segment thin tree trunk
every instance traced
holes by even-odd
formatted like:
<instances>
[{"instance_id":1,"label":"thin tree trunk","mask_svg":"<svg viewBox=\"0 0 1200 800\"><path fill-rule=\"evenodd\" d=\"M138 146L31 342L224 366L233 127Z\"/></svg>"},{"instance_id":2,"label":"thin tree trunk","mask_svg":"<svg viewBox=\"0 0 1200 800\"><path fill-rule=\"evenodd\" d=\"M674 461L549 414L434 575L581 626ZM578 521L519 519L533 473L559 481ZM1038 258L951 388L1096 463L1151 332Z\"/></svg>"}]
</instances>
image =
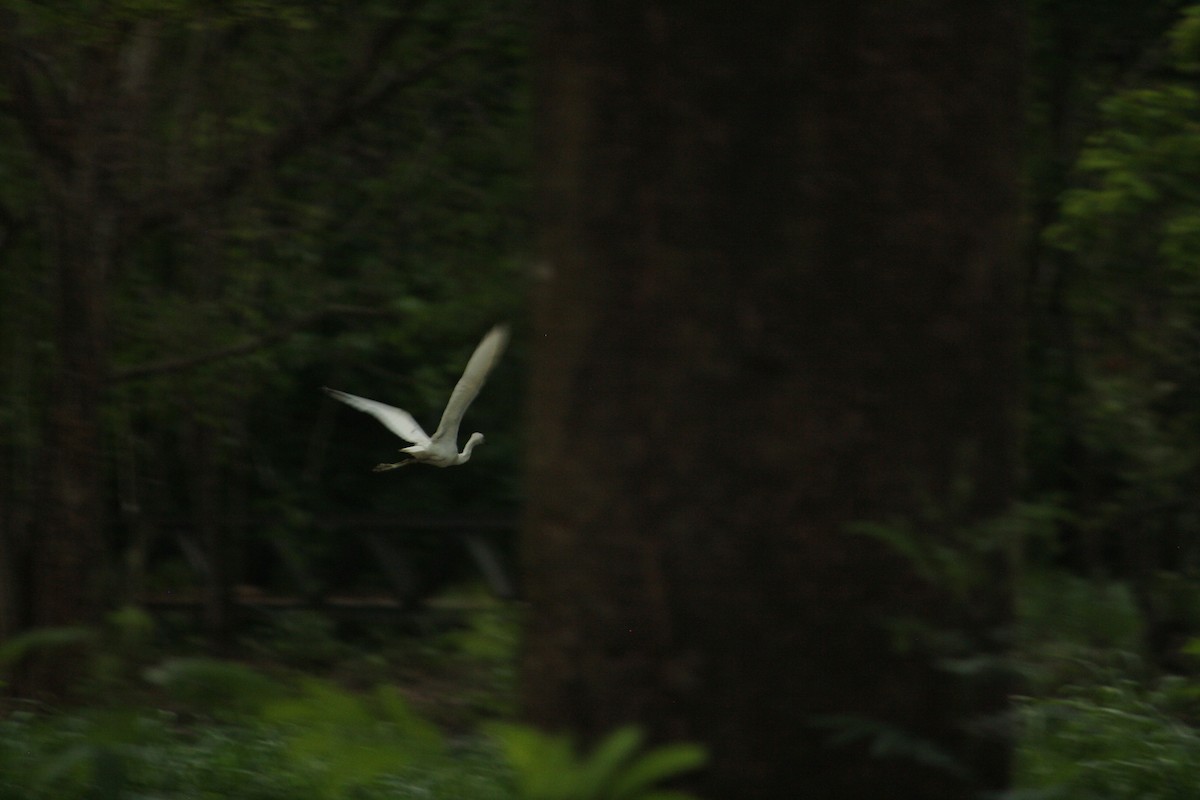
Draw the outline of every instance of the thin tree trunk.
<instances>
[{"instance_id":1,"label":"thin tree trunk","mask_svg":"<svg viewBox=\"0 0 1200 800\"><path fill-rule=\"evenodd\" d=\"M537 301L524 571L531 608L523 673L523 704L532 721L595 736L623 722L641 721L659 738L700 740L711 748L712 766L695 785L709 797L954 798L1007 785L1009 743L976 730L1005 708L1003 682L953 678L921 633L963 637L973 653L1008 616L1008 579L1001 567L960 596L876 540L850 532L853 522L909 523L917 547L965 548L962 530L1006 511L1014 486L1018 368L1015 245L1021 58L1018 14L1010 3L960 4L945 0L916 6L883 2L792 4L735 10L724 4L562 2L543 4L539 69L542 253ZM894 759L867 755L871 731L900 730L911 749ZM832 747L829 726L867 734L855 745ZM920 761L926 743L950 758L954 769Z\"/></svg>"},{"instance_id":2,"label":"thin tree trunk","mask_svg":"<svg viewBox=\"0 0 1200 800\"><path fill-rule=\"evenodd\" d=\"M95 621L102 606L99 593L105 576L104 517L100 483L99 410L107 360L106 277L112 258L111 240L113 219L98 200L95 155L85 153L73 182L59 197L54 257L57 269L56 370L46 420L45 447L41 456L44 507L35 530L36 544L31 549L27 628L79 625ZM58 651L35 655L18 690L32 694L61 695L80 674L81 659Z\"/></svg>"},{"instance_id":3,"label":"thin tree trunk","mask_svg":"<svg viewBox=\"0 0 1200 800\"><path fill-rule=\"evenodd\" d=\"M225 509L221 489L221 470L218 460L217 445L218 433L212 426L202 422L194 422L189 425L187 448L189 455L186 474L190 490L192 530L203 551L208 569L205 575L204 596L204 623L210 646L218 653L229 645L232 631L232 555L227 534Z\"/></svg>"}]
</instances>

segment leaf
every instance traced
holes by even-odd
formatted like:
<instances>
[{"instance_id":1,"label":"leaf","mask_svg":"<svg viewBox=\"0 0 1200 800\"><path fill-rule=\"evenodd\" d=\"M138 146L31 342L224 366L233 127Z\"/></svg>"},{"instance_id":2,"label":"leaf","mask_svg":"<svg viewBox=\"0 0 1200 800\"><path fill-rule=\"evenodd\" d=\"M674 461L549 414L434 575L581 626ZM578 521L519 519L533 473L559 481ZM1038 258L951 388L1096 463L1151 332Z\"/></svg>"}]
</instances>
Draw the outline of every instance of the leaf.
<instances>
[{"instance_id":1,"label":"leaf","mask_svg":"<svg viewBox=\"0 0 1200 800\"><path fill-rule=\"evenodd\" d=\"M682 743L657 748L639 757L634 757L644 740L644 734L636 726L624 726L612 732L599 743L590 756L582 760L577 758L567 737L547 734L525 725L494 723L486 731L499 741L516 776L518 795L523 800L692 800L691 794L667 790L653 791L653 784L701 766L707 758L704 750L697 745Z\"/></svg>"},{"instance_id":2,"label":"leaf","mask_svg":"<svg viewBox=\"0 0 1200 800\"><path fill-rule=\"evenodd\" d=\"M396 728L397 735L403 742L407 752L415 759L424 760L444 755L445 751L445 742L437 727L414 712L399 690L393 686L386 685L376 688L375 699L379 705L382 719Z\"/></svg>"},{"instance_id":3,"label":"leaf","mask_svg":"<svg viewBox=\"0 0 1200 800\"><path fill-rule=\"evenodd\" d=\"M545 734L530 726L508 723L493 723L484 729L501 744L501 748L514 771L519 796L525 800L573 800L575 787L573 776L578 768L577 761L569 740L565 737Z\"/></svg>"},{"instance_id":4,"label":"leaf","mask_svg":"<svg viewBox=\"0 0 1200 800\"><path fill-rule=\"evenodd\" d=\"M11 667L25 658L31 653L36 651L94 643L98 636L97 631L84 627L48 627L35 629L15 636L0 646L0 669Z\"/></svg>"},{"instance_id":5,"label":"leaf","mask_svg":"<svg viewBox=\"0 0 1200 800\"><path fill-rule=\"evenodd\" d=\"M831 731L830 743L834 745L861 743L866 745L869 753L876 758L896 758L918 763L958 776L965 775L964 768L937 744L889 723L850 715L829 715L814 717L811 724Z\"/></svg>"},{"instance_id":6,"label":"leaf","mask_svg":"<svg viewBox=\"0 0 1200 800\"><path fill-rule=\"evenodd\" d=\"M291 759L302 769L313 769L322 789L322 796L342 798L357 788L384 776L397 774L417 764L428 766L438 762L444 754L444 743L436 728L416 715L394 687L379 687L371 698L363 699L326 681L308 679L302 682L300 695L267 707L263 714L264 720L279 727Z\"/></svg>"},{"instance_id":7,"label":"leaf","mask_svg":"<svg viewBox=\"0 0 1200 800\"><path fill-rule=\"evenodd\" d=\"M191 706L197 713L214 714L218 716L252 714L258 713L265 703L281 694L282 688L270 679L255 670L238 664L203 658L177 658L168 660L145 671L144 678L151 683L163 687L177 699Z\"/></svg>"},{"instance_id":8,"label":"leaf","mask_svg":"<svg viewBox=\"0 0 1200 800\"><path fill-rule=\"evenodd\" d=\"M609 797L608 793L604 791L612 782L614 776L624 763L631 759L643 742L644 736L640 729L635 726L624 726L612 732L597 745L590 756L585 757L578 773L578 783L586 792L588 797Z\"/></svg>"},{"instance_id":9,"label":"leaf","mask_svg":"<svg viewBox=\"0 0 1200 800\"><path fill-rule=\"evenodd\" d=\"M644 800L669 794L674 794L679 797L690 797L685 793L670 793L642 794L654 785L665 780L699 768L707 762L707 754L703 746L687 743L676 743L657 748L639 758L618 776L612 787L611 796L613 800L631 800L638 797Z\"/></svg>"}]
</instances>

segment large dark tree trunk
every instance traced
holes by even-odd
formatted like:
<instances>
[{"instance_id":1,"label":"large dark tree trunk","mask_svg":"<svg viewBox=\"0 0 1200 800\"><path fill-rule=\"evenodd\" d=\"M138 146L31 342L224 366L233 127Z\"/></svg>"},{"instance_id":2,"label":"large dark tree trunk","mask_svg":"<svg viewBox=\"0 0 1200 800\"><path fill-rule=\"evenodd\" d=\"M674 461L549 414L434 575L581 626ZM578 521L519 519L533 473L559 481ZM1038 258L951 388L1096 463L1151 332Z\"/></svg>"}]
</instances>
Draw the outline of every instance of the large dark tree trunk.
<instances>
[{"instance_id":1,"label":"large dark tree trunk","mask_svg":"<svg viewBox=\"0 0 1200 800\"><path fill-rule=\"evenodd\" d=\"M1003 683L951 677L929 640L967 640L974 652L1006 618L1009 587L1002 568L958 594L875 539L848 531L854 521L909 521L917 549L963 547L971 524L1005 513L1014 488L1019 369L1015 255L1021 50L1017 6L1003 2L898 4L881 2L787 3L733 10L727 4L560 2L543 4L538 86L543 255L536 307L526 574L531 613L523 675L523 703L532 721L593 736L625 721L642 721L660 738L698 739L711 747L712 766L696 786L710 797L953 798L1007 784L1009 743L977 732L1005 708ZM894 758L871 758L863 745L830 746L829 716L834 728L900 729L910 744L931 743L956 761L958 771L921 762L915 748Z\"/></svg>"}]
</instances>

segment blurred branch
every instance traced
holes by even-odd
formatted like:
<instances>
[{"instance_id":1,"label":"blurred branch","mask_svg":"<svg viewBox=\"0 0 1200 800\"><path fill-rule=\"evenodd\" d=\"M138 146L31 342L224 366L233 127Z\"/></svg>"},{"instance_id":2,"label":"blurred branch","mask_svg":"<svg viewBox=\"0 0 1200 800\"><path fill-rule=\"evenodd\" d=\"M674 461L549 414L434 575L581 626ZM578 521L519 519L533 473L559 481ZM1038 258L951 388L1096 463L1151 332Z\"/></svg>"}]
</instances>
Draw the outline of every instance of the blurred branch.
<instances>
[{"instance_id":1,"label":"blurred branch","mask_svg":"<svg viewBox=\"0 0 1200 800\"><path fill-rule=\"evenodd\" d=\"M371 36L328 100L323 104L318 100L294 115L290 122L274 135L267 138L256 148L251 148L236 160L219 169L206 181L152 198L154 210L143 209L135 224L142 230L171 223L186 209L221 201L234 195L256 175L273 170L306 147L352 123L390 97L423 81L448 62L478 48L473 28L464 32L459 42L429 55L412 68L388 75L384 65L389 48L411 24L411 18L403 17L389 21Z\"/></svg>"},{"instance_id":2,"label":"blurred branch","mask_svg":"<svg viewBox=\"0 0 1200 800\"><path fill-rule=\"evenodd\" d=\"M0 256L11 246L17 232L22 226L22 221L18 219L8 206L0 201Z\"/></svg>"},{"instance_id":3,"label":"blurred branch","mask_svg":"<svg viewBox=\"0 0 1200 800\"><path fill-rule=\"evenodd\" d=\"M53 121L64 118L65 91L45 56L6 36L0 42L0 51L5 54L0 63L0 76L9 90L9 99L0 104L0 112L16 120L32 150L40 155L43 161L61 169L71 166L73 158L64 145L62 131L52 129ZM50 107L39 95L30 66L36 67L49 87ZM0 16L3 22L12 22Z\"/></svg>"},{"instance_id":4,"label":"blurred branch","mask_svg":"<svg viewBox=\"0 0 1200 800\"><path fill-rule=\"evenodd\" d=\"M297 318L264 333L237 344L205 352L158 361L117 370L109 378L114 383L148 378L170 373L184 371L215 362L243 356L264 348L283 340L300 330L328 318L342 316L369 317L391 317L396 313L385 309L363 307L334 305Z\"/></svg>"}]
</instances>

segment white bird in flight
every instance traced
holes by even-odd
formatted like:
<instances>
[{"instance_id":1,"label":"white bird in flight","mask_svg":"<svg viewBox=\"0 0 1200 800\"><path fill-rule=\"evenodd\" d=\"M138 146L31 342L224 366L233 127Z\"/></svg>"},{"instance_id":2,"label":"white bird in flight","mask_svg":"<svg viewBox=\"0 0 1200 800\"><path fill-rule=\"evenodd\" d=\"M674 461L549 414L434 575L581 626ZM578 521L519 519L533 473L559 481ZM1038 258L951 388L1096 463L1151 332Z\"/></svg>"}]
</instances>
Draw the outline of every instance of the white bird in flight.
<instances>
[{"instance_id":1,"label":"white bird in flight","mask_svg":"<svg viewBox=\"0 0 1200 800\"><path fill-rule=\"evenodd\" d=\"M453 390L435 433L430 437L408 412L382 403L326 387L324 392L356 409L372 415L394 433L412 444L400 450L412 457L397 463L382 463L373 468L376 472L394 469L417 462L439 467L447 467L467 463L475 447L484 441L483 433L472 433L462 452L457 452L457 438L462 417L483 386L488 375L500 357L508 338L508 328L504 325L496 325L485 335L470 358L462 376Z\"/></svg>"}]
</instances>

